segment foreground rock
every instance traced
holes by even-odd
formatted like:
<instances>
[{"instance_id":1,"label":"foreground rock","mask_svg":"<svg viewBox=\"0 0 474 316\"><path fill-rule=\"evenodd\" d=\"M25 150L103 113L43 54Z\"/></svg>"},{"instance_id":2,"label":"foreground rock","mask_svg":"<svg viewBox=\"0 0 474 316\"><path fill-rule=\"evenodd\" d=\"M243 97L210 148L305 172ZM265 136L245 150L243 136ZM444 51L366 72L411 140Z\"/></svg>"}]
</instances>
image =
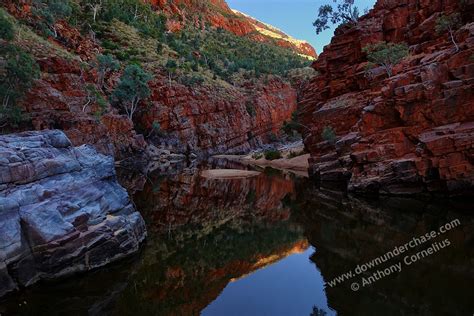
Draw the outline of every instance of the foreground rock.
<instances>
[{"instance_id":1,"label":"foreground rock","mask_svg":"<svg viewBox=\"0 0 474 316\"><path fill-rule=\"evenodd\" d=\"M43 131L0 136L0 296L17 289L28 286L42 279L52 279L95 268L102 266L136 252L147 234L142 216L133 207L126 192L116 181L113 159L100 154L92 147L86 145L74 148L67 137L61 131Z\"/></svg>"},{"instance_id":2,"label":"foreground rock","mask_svg":"<svg viewBox=\"0 0 474 316\"><path fill-rule=\"evenodd\" d=\"M352 191L366 193L397 194L416 194L428 192L455 194L472 194L474 183L473 151L474 141L474 24L474 1L421 1L409 0L405 1L378 1L374 9L351 28L342 26L338 29L331 43L313 66L321 74L314 78L301 95L302 117L303 124L311 128L304 131L306 149L310 152L310 172L321 182L343 182ZM410 56L394 68L394 76L388 79L382 69L376 68L366 72L367 59L361 48L378 41L405 42L410 46ZM461 49L457 52L447 33L439 34L435 31L436 21L442 14L449 15L460 11L463 17L463 26L453 35ZM321 136L324 127L331 127L337 136L333 142L324 141Z\"/></svg>"}]
</instances>

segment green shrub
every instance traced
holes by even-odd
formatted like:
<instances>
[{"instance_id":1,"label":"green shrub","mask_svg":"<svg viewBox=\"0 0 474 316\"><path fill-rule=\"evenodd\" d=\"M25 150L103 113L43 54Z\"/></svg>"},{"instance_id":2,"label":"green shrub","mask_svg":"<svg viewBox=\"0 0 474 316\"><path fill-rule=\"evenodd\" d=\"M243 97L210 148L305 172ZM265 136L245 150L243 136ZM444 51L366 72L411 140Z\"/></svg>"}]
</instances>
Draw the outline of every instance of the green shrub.
<instances>
[{"instance_id":1,"label":"green shrub","mask_svg":"<svg viewBox=\"0 0 474 316\"><path fill-rule=\"evenodd\" d=\"M83 106L83 112L90 106L96 103L99 107L94 114L97 118L99 118L106 112L108 103L106 99L102 95L94 84L87 84L86 88L87 96L87 101Z\"/></svg>"},{"instance_id":2,"label":"green shrub","mask_svg":"<svg viewBox=\"0 0 474 316\"><path fill-rule=\"evenodd\" d=\"M150 96L151 92L148 83L153 77L148 73L143 70L139 65L128 65L126 68L119 82L112 95L114 99L126 113L129 119L133 121L133 116L138 109L140 101Z\"/></svg>"},{"instance_id":3,"label":"green shrub","mask_svg":"<svg viewBox=\"0 0 474 316\"><path fill-rule=\"evenodd\" d=\"M409 55L409 50L407 44L403 43L397 44L393 43L379 42L378 43L367 46L363 48L363 52L365 52L370 63L381 66L382 66L390 78L393 74L393 66L401 62L405 58Z\"/></svg>"},{"instance_id":4,"label":"green shrub","mask_svg":"<svg viewBox=\"0 0 474 316\"><path fill-rule=\"evenodd\" d=\"M252 153L252 158L256 160L258 160L262 158L263 158L264 155L261 153L254 153L253 155Z\"/></svg>"},{"instance_id":5,"label":"green shrub","mask_svg":"<svg viewBox=\"0 0 474 316\"><path fill-rule=\"evenodd\" d=\"M294 111L292 114L291 120L289 122L285 121L283 122L282 131L289 136L292 136L300 132L302 126L299 122L298 113L298 111Z\"/></svg>"},{"instance_id":6,"label":"green shrub","mask_svg":"<svg viewBox=\"0 0 474 316\"><path fill-rule=\"evenodd\" d=\"M14 39L15 35L15 33L13 25L1 11L0 12L0 39L7 40L5 41L10 41Z\"/></svg>"},{"instance_id":7,"label":"green shrub","mask_svg":"<svg viewBox=\"0 0 474 316\"><path fill-rule=\"evenodd\" d=\"M5 61L0 67L0 98L1 102L0 109L0 126L6 122L12 125L16 125L23 120L20 109L17 107L17 103L26 93L31 87L34 80L38 78L40 73L39 68L36 62L30 54L15 46L8 44L0 47L0 56Z\"/></svg>"},{"instance_id":8,"label":"green shrub","mask_svg":"<svg viewBox=\"0 0 474 316\"><path fill-rule=\"evenodd\" d=\"M330 143L334 143L336 138L336 134L334 130L331 126L325 126L321 134L322 139Z\"/></svg>"},{"instance_id":9,"label":"green shrub","mask_svg":"<svg viewBox=\"0 0 474 316\"><path fill-rule=\"evenodd\" d=\"M97 58L98 81L98 85L100 89L102 89L104 85L104 81L107 75L112 72L120 69L120 62L115 59L112 55L99 55Z\"/></svg>"},{"instance_id":10,"label":"green shrub","mask_svg":"<svg viewBox=\"0 0 474 316\"><path fill-rule=\"evenodd\" d=\"M204 78L201 76L197 74L192 74L194 75L186 75L180 78L181 83L187 86L193 86L202 84L204 82Z\"/></svg>"},{"instance_id":11,"label":"green shrub","mask_svg":"<svg viewBox=\"0 0 474 316\"><path fill-rule=\"evenodd\" d=\"M266 150L264 154L266 160L272 160L281 159L282 157L280 151L276 150Z\"/></svg>"},{"instance_id":12,"label":"green shrub","mask_svg":"<svg viewBox=\"0 0 474 316\"><path fill-rule=\"evenodd\" d=\"M157 135L155 136L161 137L165 136L165 132L161 129L161 124L157 121L153 121L151 129L147 136L147 138L151 137L153 135Z\"/></svg>"},{"instance_id":13,"label":"green shrub","mask_svg":"<svg viewBox=\"0 0 474 316\"><path fill-rule=\"evenodd\" d=\"M255 117L256 115L256 111L255 106L252 102L248 101L246 104L246 110L248 114L252 117Z\"/></svg>"},{"instance_id":14,"label":"green shrub","mask_svg":"<svg viewBox=\"0 0 474 316\"><path fill-rule=\"evenodd\" d=\"M163 52L164 48L164 44L160 42L158 42L156 48L156 52L157 54L161 54Z\"/></svg>"},{"instance_id":15,"label":"green shrub","mask_svg":"<svg viewBox=\"0 0 474 316\"><path fill-rule=\"evenodd\" d=\"M273 133L270 133L268 136L270 142L274 142L274 143L279 141L279 139L277 135Z\"/></svg>"},{"instance_id":16,"label":"green shrub","mask_svg":"<svg viewBox=\"0 0 474 316\"><path fill-rule=\"evenodd\" d=\"M32 5L32 11L33 17L32 22L37 29L45 36L52 36L57 37L57 32L55 26L57 20L65 18L71 15L72 11L72 8L70 0L33 0Z\"/></svg>"},{"instance_id":17,"label":"green shrub","mask_svg":"<svg viewBox=\"0 0 474 316\"><path fill-rule=\"evenodd\" d=\"M120 45L112 41L108 40L103 40L101 44L103 48L110 50L115 50L120 48Z\"/></svg>"},{"instance_id":18,"label":"green shrub","mask_svg":"<svg viewBox=\"0 0 474 316\"><path fill-rule=\"evenodd\" d=\"M119 51L115 53L116 58L120 61L125 62L129 61L131 57L129 53L126 51Z\"/></svg>"}]
</instances>

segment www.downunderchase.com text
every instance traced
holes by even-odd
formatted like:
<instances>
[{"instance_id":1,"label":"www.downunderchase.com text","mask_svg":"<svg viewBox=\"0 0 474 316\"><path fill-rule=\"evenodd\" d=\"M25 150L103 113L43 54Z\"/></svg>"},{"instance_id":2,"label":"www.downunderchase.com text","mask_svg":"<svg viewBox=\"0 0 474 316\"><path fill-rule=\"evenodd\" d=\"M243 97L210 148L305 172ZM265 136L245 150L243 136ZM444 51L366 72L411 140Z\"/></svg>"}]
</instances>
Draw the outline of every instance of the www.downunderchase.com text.
<instances>
[{"instance_id":1,"label":"www.downunderchase.com text","mask_svg":"<svg viewBox=\"0 0 474 316\"><path fill-rule=\"evenodd\" d=\"M451 241L447 239L436 241L434 239L462 225L459 219L455 219L435 230L418 237L414 237L403 245L398 246L379 257L365 263L357 265L354 269L338 276L326 283L327 287L335 287L360 275L364 275L361 279L351 283L350 287L353 291L357 291L361 288L368 286L383 278L396 273L400 273L404 266L409 266L425 258L437 253L443 249L451 245ZM391 265L382 269L378 269L372 273L369 271L388 261L396 258L400 258ZM406 254L410 249L414 249L418 247L427 245L431 241L431 245L413 254Z\"/></svg>"}]
</instances>

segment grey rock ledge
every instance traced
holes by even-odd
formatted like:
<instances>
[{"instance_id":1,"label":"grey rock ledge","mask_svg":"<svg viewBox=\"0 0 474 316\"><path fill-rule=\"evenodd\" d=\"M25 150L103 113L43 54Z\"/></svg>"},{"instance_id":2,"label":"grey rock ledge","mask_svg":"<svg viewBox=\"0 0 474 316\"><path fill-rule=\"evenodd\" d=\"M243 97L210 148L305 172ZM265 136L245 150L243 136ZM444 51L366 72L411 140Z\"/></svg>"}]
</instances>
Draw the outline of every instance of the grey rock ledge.
<instances>
[{"instance_id":1,"label":"grey rock ledge","mask_svg":"<svg viewBox=\"0 0 474 316\"><path fill-rule=\"evenodd\" d=\"M40 280L54 279L103 266L138 251L140 244L146 237L146 228L143 218L134 208L125 189L116 180L113 158L98 153L93 147L86 145L74 148L66 136L60 131L40 131L0 136L0 297L9 292L31 285Z\"/></svg>"}]
</instances>

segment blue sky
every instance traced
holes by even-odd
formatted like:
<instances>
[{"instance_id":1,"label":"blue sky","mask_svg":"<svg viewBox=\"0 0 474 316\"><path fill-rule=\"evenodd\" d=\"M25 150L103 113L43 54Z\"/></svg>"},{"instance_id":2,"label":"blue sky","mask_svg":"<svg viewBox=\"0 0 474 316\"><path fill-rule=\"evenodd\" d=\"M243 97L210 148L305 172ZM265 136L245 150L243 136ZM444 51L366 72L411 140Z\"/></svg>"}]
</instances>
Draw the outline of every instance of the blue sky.
<instances>
[{"instance_id":1,"label":"blue sky","mask_svg":"<svg viewBox=\"0 0 474 316\"><path fill-rule=\"evenodd\" d=\"M316 35L312 22L316 19L319 6L333 3L333 0L226 0L230 7L240 11L272 25L280 29L286 33L296 38L305 40L309 42L315 47L318 54L322 52L323 47L329 43L335 29L333 28L318 35ZM365 8L372 8L377 0L355 0L362 13Z\"/></svg>"}]
</instances>

